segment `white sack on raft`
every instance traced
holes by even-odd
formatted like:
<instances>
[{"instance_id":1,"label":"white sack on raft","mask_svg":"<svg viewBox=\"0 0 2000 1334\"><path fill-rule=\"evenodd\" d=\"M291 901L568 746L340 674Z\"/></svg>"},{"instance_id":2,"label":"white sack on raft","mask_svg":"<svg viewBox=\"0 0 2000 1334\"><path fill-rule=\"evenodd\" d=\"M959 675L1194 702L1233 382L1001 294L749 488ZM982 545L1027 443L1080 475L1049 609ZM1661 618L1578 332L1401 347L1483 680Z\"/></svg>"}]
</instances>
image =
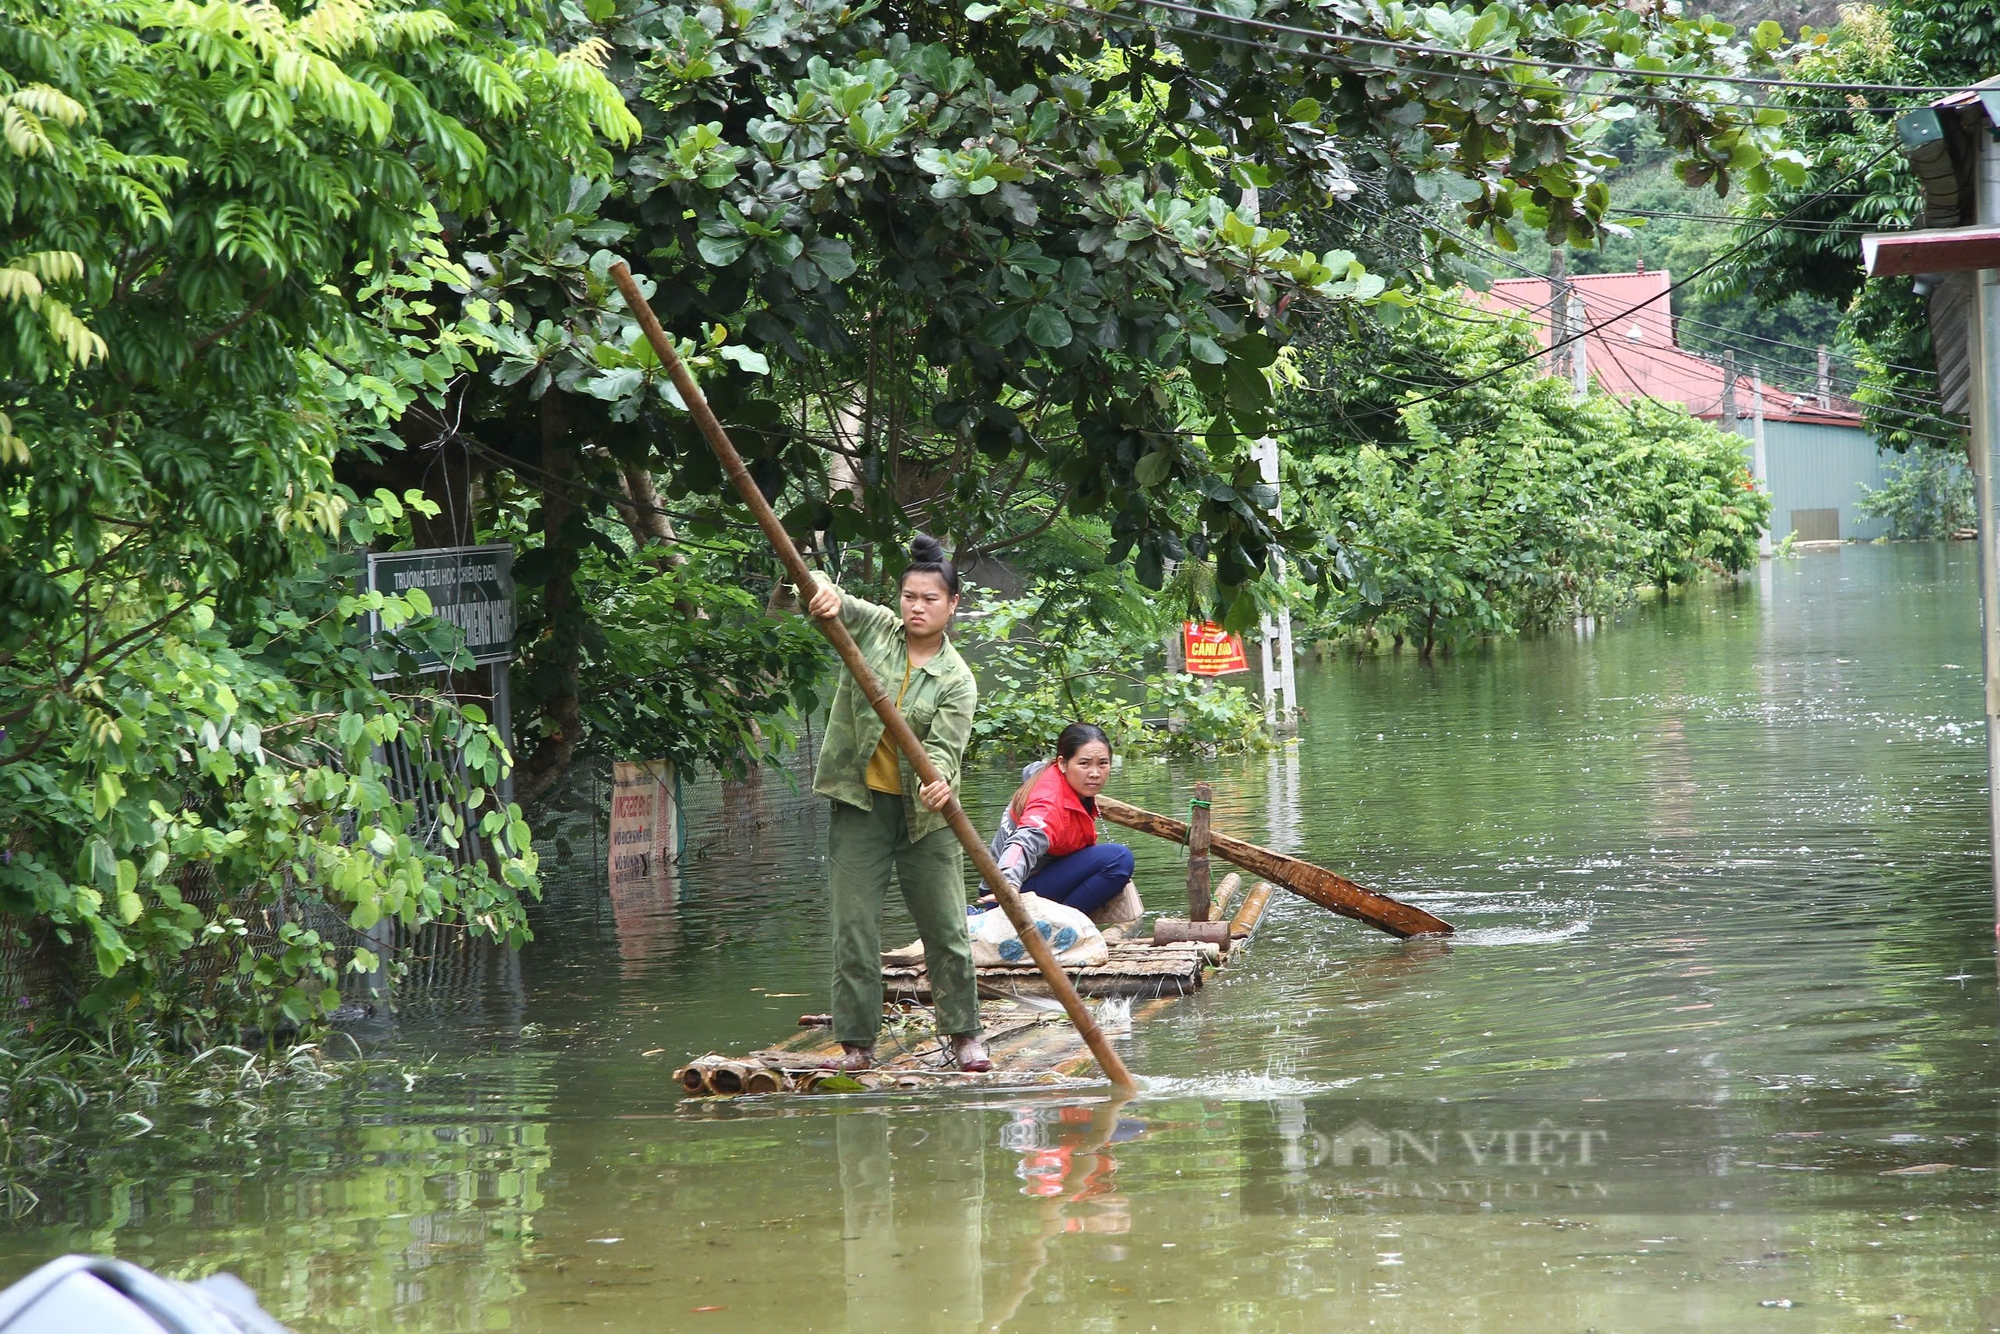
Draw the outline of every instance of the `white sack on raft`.
<instances>
[{"instance_id":1,"label":"white sack on raft","mask_svg":"<svg viewBox=\"0 0 2000 1334\"><path fill-rule=\"evenodd\" d=\"M1060 965L1067 969L1098 966L1108 961L1109 947L1095 924L1079 910L1024 892L1018 897ZM973 963L979 967L1030 962L1027 951L1004 911L997 907L968 921Z\"/></svg>"}]
</instances>

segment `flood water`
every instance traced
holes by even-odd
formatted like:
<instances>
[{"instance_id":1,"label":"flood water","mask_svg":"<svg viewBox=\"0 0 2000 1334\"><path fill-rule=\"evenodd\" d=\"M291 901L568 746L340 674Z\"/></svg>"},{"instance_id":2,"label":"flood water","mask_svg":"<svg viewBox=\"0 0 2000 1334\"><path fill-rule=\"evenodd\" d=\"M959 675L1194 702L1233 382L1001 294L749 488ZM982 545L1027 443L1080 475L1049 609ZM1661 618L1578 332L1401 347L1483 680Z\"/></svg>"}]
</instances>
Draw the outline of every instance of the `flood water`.
<instances>
[{"instance_id":1,"label":"flood water","mask_svg":"<svg viewBox=\"0 0 2000 1334\"><path fill-rule=\"evenodd\" d=\"M297 1331L1020 1330L1980 1330L2000 1328L1993 952L1974 553L1972 544L1849 548L1788 561L1580 634L1496 646L1454 661L1303 662L1301 736L1276 754L1203 765L1125 764L1109 791L1155 810L1183 807L1198 776L1216 781L1216 826L1330 865L1455 922L1451 943L1400 943L1281 894L1245 958L1122 1043L1147 1092L1119 1106L1092 1089L1030 1095L684 1101L666 1076L685 1055L764 1046L825 1005L820 807L773 775L751 791L694 784L688 860L668 885L608 895L589 827L572 825L530 948L410 997L386 1047L411 1073L284 1100L262 1127L165 1156L146 1139L107 1149L0 1237L0 1278L70 1249L109 1251L180 1274L232 1269ZM1170 909L1183 875L1172 848L1137 849L1150 906ZM975 821L987 825L1012 780L996 762L971 783Z\"/></svg>"}]
</instances>

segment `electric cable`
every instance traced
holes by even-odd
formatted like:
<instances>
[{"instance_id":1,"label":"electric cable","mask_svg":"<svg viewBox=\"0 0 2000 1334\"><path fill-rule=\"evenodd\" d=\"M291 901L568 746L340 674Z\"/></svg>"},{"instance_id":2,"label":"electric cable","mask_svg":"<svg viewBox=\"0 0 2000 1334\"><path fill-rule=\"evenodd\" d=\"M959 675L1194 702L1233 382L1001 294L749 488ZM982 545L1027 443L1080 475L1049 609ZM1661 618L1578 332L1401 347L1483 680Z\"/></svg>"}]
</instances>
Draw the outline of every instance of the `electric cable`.
<instances>
[{"instance_id":1,"label":"electric cable","mask_svg":"<svg viewBox=\"0 0 2000 1334\"><path fill-rule=\"evenodd\" d=\"M1738 242L1707 263L1668 285L1662 291L1562 338L1551 337L1551 345L1534 354L1515 358L1427 395L1400 403L1391 408L1372 409L1363 415L1380 415L1388 411L1398 411L1482 383L1607 328L1654 304L1719 266L1737 252L1746 249L1771 229L1767 229ZM1885 148L1873 158L1848 172L1833 185L1843 185L1856 174L1867 169L1895 150ZM1820 201L1817 194L1800 203L1792 212L1796 215ZM1308 429L1303 423L1287 430Z\"/></svg>"},{"instance_id":2,"label":"electric cable","mask_svg":"<svg viewBox=\"0 0 2000 1334\"><path fill-rule=\"evenodd\" d=\"M1934 96L1983 91L1996 84L1945 86L1877 83L1834 83L1745 75L1733 75L1683 71L1652 71L1612 65L1556 61L1421 44L1302 27L1204 9L1174 0L1133 0L1139 4L1201 18L1273 32L1407 53L1561 71L1611 74L1627 78L1675 80L1743 86L1820 90L1841 93L1874 92Z\"/></svg>"}]
</instances>

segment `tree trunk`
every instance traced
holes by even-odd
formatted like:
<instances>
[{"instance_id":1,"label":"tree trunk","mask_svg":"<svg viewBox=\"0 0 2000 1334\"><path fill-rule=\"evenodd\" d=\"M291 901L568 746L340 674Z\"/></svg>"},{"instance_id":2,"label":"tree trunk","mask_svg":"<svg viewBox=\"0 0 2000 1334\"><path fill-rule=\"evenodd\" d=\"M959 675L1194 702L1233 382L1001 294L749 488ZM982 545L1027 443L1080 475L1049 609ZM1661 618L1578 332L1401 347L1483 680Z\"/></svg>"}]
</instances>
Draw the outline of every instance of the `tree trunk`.
<instances>
[{"instance_id":1,"label":"tree trunk","mask_svg":"<svg viewBox=\"0 0 2000 1334\"><path fill-rule=\"evenodd\" d=\"M568 430L561 392L551 388L540 401L543 540L554 559L543 592L543 652L537 665L552 687L541 703L544 736L521 765L516 780L518 798L523 804L536 800L553 786L573 761L581 734L579 679L583 618L577 604L575 576L579 561L579 547L570 530L572 517L579 517L573 498L579 470L577 452Z\"/></svg>"},{"instance_id":2,"label":"tree trunk","mask_svg":"<svg viewBox=\"0 0 2000 1334\"><path fill-rule=\"evenodd\" d=\"M677 536L664 508L648 463L622 462L619 489L627 501L616 506L644 559L659 571L686 565L688 556L672 548ZM707 620L707 612L690 600L677 598L674 605L678 613L693 620Z\"/></svg>"},{"instance_id":3,"label":"tree trunk","mask_svg":"<svg viewBox=\"0 0 2000 1334\"><path fill-rule=\"evenodd\" d=\"M621 490L631 503L619 507L621 515L640 548L655 544L670 546L677 539L671 521L665 512L650 467L644 463L623 462L621 466ZM686 557L678 552L668 552L658 556L673 565L685 564Z\"/></svg>"}]
</instances>

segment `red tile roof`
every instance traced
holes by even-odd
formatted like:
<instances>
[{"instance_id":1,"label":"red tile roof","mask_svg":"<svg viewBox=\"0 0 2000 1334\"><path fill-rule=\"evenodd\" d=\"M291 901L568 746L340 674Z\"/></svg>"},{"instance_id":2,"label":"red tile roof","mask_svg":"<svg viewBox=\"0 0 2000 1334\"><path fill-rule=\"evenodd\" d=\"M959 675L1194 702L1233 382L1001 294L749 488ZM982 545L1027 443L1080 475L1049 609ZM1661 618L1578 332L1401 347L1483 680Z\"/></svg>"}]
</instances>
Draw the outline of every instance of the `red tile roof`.
<instances>
[{"instance_id":1,"label":"red tile roof","mask_svg":"<svg viewBox=\"0 0 2000 1334\"><path fill-rule=\"evenodd\" d=\"M1573 300L1580 300L1593 331L1584 337L1586 369L1604 391L1622 398L1645 397L1684 404L1696 417L1720 420L1724 368L1677 347L1670 303L1671 275L1666 269L1628 273L1571 275ZM1471 293L1475 302L1495 313L1526 313L1538 343L1547 348L1551 283L1544 277L1496 281L1487 293ZM1860 427L1863 419L1850 403L1839 399L1823 408L1813 396L1795 394L1763 382L1766 420ZM1752 411L1753 380L1746 370L1739 370L1735 404L1740 418Z\"/></svg>"}]
</instances>

